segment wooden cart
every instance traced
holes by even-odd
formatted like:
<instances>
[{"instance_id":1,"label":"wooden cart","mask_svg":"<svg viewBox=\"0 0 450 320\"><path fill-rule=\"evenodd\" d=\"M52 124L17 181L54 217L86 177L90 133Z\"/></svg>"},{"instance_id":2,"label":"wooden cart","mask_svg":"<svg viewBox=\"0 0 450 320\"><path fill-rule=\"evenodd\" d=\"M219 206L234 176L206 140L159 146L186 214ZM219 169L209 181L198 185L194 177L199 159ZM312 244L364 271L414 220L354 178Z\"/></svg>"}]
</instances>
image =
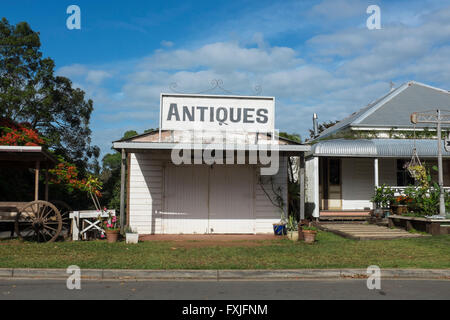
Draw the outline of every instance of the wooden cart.
<instances>
[{"instance_id":1,"label":"wooden cart","mask_svg":"<svg viewBox=\"0 0 450 320\"><path fill-rule=\"evenodd\" d=\"M20 238L24 240L43 242L52 242L60 238L65 238L70 236L70 222L69 213L71 210L69 206L61 201L48 201L48 170L55 166L56 160L40 146L0 146L0 166L4 168L21 168L25 169L30 168L34 169L35 180L34 187L34 201L28 202L0 202L0 223L7 223L14 224L14 229L10 231L12 237L14 233ZM45 177L45 200L39 200L39 176L41 168L44 169Z\"/></svg>"}]
</instances>

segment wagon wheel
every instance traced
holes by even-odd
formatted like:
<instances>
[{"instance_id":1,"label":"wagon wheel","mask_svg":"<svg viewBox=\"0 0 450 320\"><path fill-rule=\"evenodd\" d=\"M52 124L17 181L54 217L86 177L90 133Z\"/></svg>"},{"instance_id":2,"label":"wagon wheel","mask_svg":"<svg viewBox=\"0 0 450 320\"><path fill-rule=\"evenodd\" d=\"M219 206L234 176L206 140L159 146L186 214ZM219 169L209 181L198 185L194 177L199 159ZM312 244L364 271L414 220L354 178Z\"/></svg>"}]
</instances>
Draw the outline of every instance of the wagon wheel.
<instances>
[{"instance_id":1,"label":"wagon wheel","mask_svg":"<svg viewBox=\"0 0 450 320\"><path fill-rule=\"evenodd\" d=\"M62 227L61 234L64 238L65 239L69 239L71 235L72 230L71 225L72 221L70 218L70 214L73 210L67 203L61 200L51 200L50 202L56 206L56 207L59 211L61 215L62 221Z\"/></svg>"},{"instance_id":2,"label":"wagon wheel","mask_svg":"<svg viewBox=\"0 0 450 320\"><path fill-rule=\"evenodd\" d=\"M39 200L28 203L20 209L16 217L15 226L16 234L23 240L33 240L39 242L52 242L57 239L62 229L62 219L59 211L52 203L45 201Z\"/></svg>"}]
</instances>

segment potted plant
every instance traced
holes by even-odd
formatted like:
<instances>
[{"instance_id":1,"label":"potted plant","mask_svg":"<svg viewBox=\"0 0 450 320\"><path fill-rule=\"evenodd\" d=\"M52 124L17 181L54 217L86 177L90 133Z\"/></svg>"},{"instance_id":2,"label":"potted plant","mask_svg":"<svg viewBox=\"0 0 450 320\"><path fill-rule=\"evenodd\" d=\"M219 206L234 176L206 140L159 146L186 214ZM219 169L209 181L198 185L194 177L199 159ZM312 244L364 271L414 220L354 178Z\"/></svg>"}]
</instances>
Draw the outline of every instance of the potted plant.
<instances>
[{"instance_id":1,"label":"potted plant","mask_svg":"<svg viewBox=\"0 0 450 320\"><path fill-rule=\"evenodd\" d=\"M110 213L108 213L108 217L105 219L100 218L102 222L102 226L105 231L107 240L110 244L111 243L117 242L118 239L120 234L120 228L119 219L115 216L114 216Z\"/></svg>"},{"instance_id":2,"label":"potted plant","mask_svg":"<svg viewBox=\"0 0 450 320\"><path fill-rule=\"evenodd\" d=\"M279 220L281 221L273 224L274 235L280 236L282 235L286 235L287 233L287 223L283 220Z\"/></svg>"},{"instance_id":3,"label":"potted plant","mask_svg":"<svg viewBox=\"0 0 450 320\"><path fill-rule=\"evenodd\" d=\"M299 235L297 229L297 222L294 217L295 216L291 215L288 220L287 227L288 237L289 239L294 241L298 241Z\"/></svg>"},{"instance_id":4,"label":"potted plant","mask_svg":"<svg viewBox=\"0 0 450 320\"><path fill-rule=\"evenodd\" d=\"M408 211L408 203L409 203L413 200L408 197L402 195L395 198L396 210L396 214L401 215L406 214Z\"/></svg>"},{"instance_id":5,"label":"potted plant","mask_svg":"<svg viewBox=\"0 0 450 320\"><path fill-rule=\"evenodd\" d=\"M129 226L128 225L125 229L126 241L126 243L137 244L138 242L139 234L135 231Z\"/></svg>"},{"instance_id":6,"label":"potted plant","mask_svg":"<svg viewBox=\"0 0 450 320\"><path fill-rule=\"evenodd\" d=\"M390 213L390 206L394 204L394 190L388 186L384 184L375 188L374 196L371 199L374 204L374 213L375 217L380 218Z\"/></svg>"},{"instance_id":7,"label":"potted plant","mask_svg":"<svg viewBox=\"0 0 450 320\"><path fill-rule=\"evenodd\" d=\"M310 222L306 219L300 220L297 227L298 231L298 239L299 241L303 241L304 239L303 233L302 231L304 226L308 226Z\"/></svg>"},{"instance_id":8,"label":"potted plant","mask_svg":"<svg viewBox=\"0 0 450 320\"><path fill-rule=\"evenodd\" d=\"M317 232L317 228L313 226L302 226L302 231L305 243L314 243L315 241L316 236Z\"/></svg>"},{"instance_id":9,"label":"potted plant","mask_svg":"<svg viewBox=\"0 0 450 320\"><path fill-rule=\"evenodd\" d=\"M261 175L259 178L259 184L262 190L265 194L272 204L280 210L281 217L279 222L273 224L274 235L278 236L287 234L285 210L284 211L285 204L282 193L283 193L281 187L275 188L272 176L269 180L271 187L273 196L271 196L264 186L265 182L264 183Z\"/></svg>"}]
</instances>

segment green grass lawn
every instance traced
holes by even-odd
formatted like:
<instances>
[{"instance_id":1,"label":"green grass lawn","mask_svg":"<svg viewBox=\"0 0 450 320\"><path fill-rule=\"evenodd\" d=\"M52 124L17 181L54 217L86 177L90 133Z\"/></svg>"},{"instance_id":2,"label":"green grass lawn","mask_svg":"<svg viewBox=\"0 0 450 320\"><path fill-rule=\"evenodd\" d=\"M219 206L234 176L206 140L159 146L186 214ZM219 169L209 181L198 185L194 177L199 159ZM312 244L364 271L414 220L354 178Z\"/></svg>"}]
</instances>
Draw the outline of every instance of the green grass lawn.
<instances>
[{"instance_id":1,"label":"green grass lawn","mask_svg":"<svg viewBox=\"0 0 450 320\"><path fill-rule=\"evenodd\" d=\"M310 245L300 242L293 242L287 239L246 242L235 242L231 245L204 246L199 242L143 242L136 245L128 245L123 242L108 245L105 241L48 243L43 244L31 243L23 243L17 240L0 241L0 268L65 268L73 264L83 268L144 269L284 269L307 268L365 268L370 265L377 265L383 268L450 268L450 235L407 239L391 240L359 241L345 239L327 232L318 232L317 243Z\"/></svg>"}]
</instances>

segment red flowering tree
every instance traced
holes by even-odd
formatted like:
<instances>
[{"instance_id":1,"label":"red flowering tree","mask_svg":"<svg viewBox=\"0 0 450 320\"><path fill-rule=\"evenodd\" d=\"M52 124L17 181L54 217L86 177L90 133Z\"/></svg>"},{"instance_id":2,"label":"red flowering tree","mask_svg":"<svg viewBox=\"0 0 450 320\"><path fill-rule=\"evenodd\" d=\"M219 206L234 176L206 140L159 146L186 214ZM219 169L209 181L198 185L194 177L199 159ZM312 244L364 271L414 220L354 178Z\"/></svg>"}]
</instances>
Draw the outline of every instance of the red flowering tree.
<instances>
[{"instance_id":1,"label":"red flowering tree","mask_svg":"<svg viewBox=\"0 0 450 320\"><path fill-rule=\"evenodd\" d=\"M50 183L62 185L65 185L70 193L75 190L79 190L88 193L93 199L96 208L98 203L97 197L101 197L101 184L96 178L89 176L89 178L79 178L79 173L77 168L75 165L68 162L61 156L57 156L58 162L54 169L49 169L50 179ZM26 123L18 123L6 118L0 118L0 145L17 146L40 146L45 145L45 139L35 130L31 129L30 125Z\"/></svg>"},{"instance_id":2,"label":"red flowering tree","mask_svg":"<svg viewBox=\"0 0 450 320\"><path fill-rule=\"evenodd\" d=\"M98 179L91 176L87 178L79 178L79 174L78 170L75 165L65 161L62 157L58 157L59 162L54 168L49 170L50 176L50 182L56 184L62 184L68 187L69 192L76 190L87 192L98 197L101 197L101 184Z\"/></svg>"},{"instance_id":3,"label":"red flowering tree","mask_svg":"<svg viewBox=\"0 0 450 320\"><path fill-rule=\"evenodd\" d=\"M17 146L37 146L45 144L45 140L37 131L32 129L30 124L24 123L16 123L8 119L4 118L0 118L0 145Z\"/></svg>"}]
</instances>

